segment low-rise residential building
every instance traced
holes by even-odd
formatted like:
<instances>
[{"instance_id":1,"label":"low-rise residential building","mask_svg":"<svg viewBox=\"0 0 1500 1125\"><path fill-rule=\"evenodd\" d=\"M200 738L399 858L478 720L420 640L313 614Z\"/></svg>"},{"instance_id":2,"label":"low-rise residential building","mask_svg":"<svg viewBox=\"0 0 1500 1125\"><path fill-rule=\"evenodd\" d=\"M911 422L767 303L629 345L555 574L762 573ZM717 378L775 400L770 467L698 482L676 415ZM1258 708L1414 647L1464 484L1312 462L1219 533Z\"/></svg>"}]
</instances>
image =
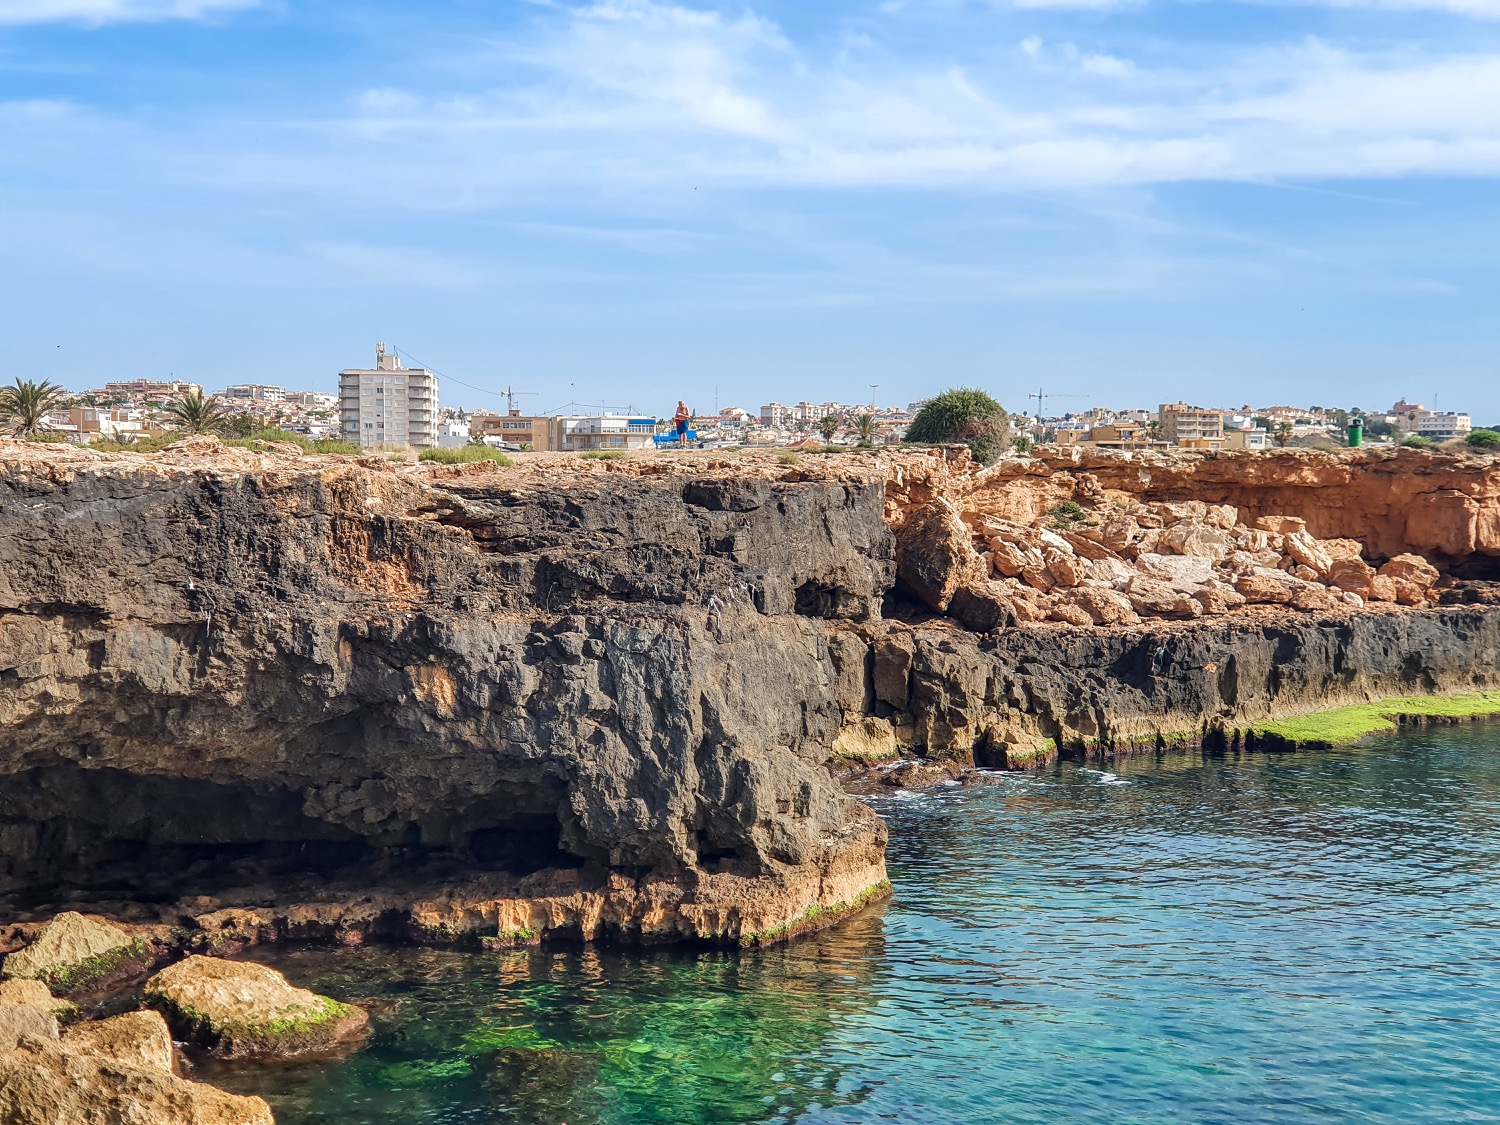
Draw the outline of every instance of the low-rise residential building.
<instances>
[{"instance_id":1,"label":"low-rise residential building","mask_svg":"<svg viewBox=\"0 0 1500 1125\"><path fill-rule=\"evenodd\" d=\"M418 449L432 448L436 443L435 423L438 409L438 383L436 375L426 369L404 367L394 352L388 353L383 342L377 345L375 367L371 369L346 369L340 372L340 396L341 428L345 440L365 448L385 444L408 445Z\"/></svg>"},{"instance_id":2,"label":"low-rise residential building","mask_svg":"<svg viewBox=\"0 0 1500 1125\"><path fill-rule=\"evenodd\" d=\"M468 421L469 434L493 444L499 444L516 449L524 448L537 451L553 450L560 447L552 443L552 417L526 415L514 408L503 415L486 411L476 411L470 414Z\"/></svg>"},{"instance_id":3,"label":"low-rise residential building","mask_svg":"<svg viewBox=\"0 0 1500 1125\"><path fill-rule=\"evenodd\" d=\"M1271 434L1267 431L1258 427L1242 428L1225 430L1224 449L1264 450L1270 448L1272 443Z\"/></svg>"},{"instance_id":4,"label":"low-rise residential building","mask_svg":"<svg viewBox=\"0 0 1500 1125\"><path fill-rule=\"evenodd\" d=\"M1415 436L1436 440L1463 437L1473 430L1470 414L1459 412L1442 412L1425 408L1402 400L1392 408L1395 424L1403 436Z\"/></svg>"},{"instance_id":5,"label":"low-rise residential building","mask_svg":"<svg viewBox=\"0 0 1500 1125\"><path fill-rule=\"evenodd\" d=\"M165 403L190 395L204 393L200 384L177 380L157 381L141 378L132 380L107 381L103 388L88 392L97 397L143 403Z\"/></svg>"},{"instance_id":6,"label":"low-rise residential building","mask_svg":"<svg viewBox=\"0 0 1500 1125\"><path fill-rule=\"evenodd\" d=\"M793 418L791 409L783 404L776 401L760 406L759 413L759 422L761 426L769 428L779 428L791 425Z\"/></svg>"},{"instance_id":7,"label":"low-rise residential building","mask_svg":"<svg viewBox=\"0 0 1500 1125\"><path fill-rule=\"evenodd\" d=\"M1087 427L1077 426L1059 426L1055 431L1057 443L1061 445L1077 445L1089 448L1112 449L1159 449L1168 448L1170 443L1151 438L1145 425L1137 423L1117 423Z\"/></svg>"},{"instance_id":8,"label":"low-rise residential building","mask_svg":"<svg viewBox=\"0 0 1500 1125\"><path fill-rule=\"evenodd\" d=\"M1213 449L1223 448L1224 442L1224 416L1221 410L1190 406L1182 401L1174 404L1161 404L1158 409L1158 417L1164 438L1180 448Z\"/></svg>"}]
</instances>

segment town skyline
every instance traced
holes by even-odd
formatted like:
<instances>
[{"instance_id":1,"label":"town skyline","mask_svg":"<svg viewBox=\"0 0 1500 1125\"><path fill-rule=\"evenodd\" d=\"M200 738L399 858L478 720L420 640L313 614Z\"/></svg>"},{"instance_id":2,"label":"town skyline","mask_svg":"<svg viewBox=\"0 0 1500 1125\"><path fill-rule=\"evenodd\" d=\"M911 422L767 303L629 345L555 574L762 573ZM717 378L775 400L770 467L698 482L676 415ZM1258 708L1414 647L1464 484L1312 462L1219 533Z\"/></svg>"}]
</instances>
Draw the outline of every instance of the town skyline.
<instances>
[{"instance_id":1,"label":"town skyline","mask_svg":"<svg viewBox=\"0 0 1500 1125\"><path fill-rule=\"evenodd\" d=\"M1037 383L1104 401L1122 384L1141 400L1243 401L1385 402L1416 393L1496 419L1493 178L1500 173L1500 29L1484 4L990 4L837 0L814 11L782 0L737 5L619 0L601 5L311 4L303 0L59 0L10 6L0 17L1 70L0 273L10 326L0 373L81 385L95 373L182 375L215 385L264 379L257 366L334 373L376 338L391 339L440 372L497 391L506 383L597 404L626 384L656 404L684 396L748 402L769 379L814 399L858 400L870 381L901 402L956 384L1029 392Z\"/></svg>"}]
</instances>

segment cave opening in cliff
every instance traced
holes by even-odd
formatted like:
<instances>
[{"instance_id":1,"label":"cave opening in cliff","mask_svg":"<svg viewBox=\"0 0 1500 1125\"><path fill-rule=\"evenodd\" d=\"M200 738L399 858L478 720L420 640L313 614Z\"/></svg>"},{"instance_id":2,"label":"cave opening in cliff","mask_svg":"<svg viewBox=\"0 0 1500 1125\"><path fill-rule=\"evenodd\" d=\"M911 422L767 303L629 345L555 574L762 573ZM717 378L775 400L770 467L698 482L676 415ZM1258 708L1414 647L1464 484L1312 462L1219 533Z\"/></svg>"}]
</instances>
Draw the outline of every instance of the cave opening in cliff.
<instances>
[{"instance_id":1,"label":"cave opening in cliff","mask_svg":"<svg viewBox=\"0 0 1500 1125\"><path fill-rule=\"evenodd\" d=\"M408 876L437 881L480 869L524 875L547 868L577 868L585 859L563 850L555 787L543 786L452 822L447 830L425 834L418 824L370 838L306 814L300 789L151 776L114 769L55 765L10 775L0 787L0 898L27 904L121 900L162 903L248 888L279 892L294 886L314 887L323 882L385 880Z\"/></svg>"}]
</instances>

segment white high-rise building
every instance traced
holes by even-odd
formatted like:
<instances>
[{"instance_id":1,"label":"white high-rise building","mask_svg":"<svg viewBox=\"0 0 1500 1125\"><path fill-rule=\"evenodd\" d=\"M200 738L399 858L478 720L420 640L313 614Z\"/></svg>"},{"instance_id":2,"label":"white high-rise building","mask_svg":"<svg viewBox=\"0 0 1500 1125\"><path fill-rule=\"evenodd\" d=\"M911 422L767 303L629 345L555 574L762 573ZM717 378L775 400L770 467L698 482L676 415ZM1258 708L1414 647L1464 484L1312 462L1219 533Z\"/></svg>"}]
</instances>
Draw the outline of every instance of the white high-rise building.
<instances>
[{"instance_id":1,"label":"white high-rise building","mask_svg":"<svg viewBox=\"0 0 1500 1125\"><path fill-rule=\"evenodd\" d=\"M341 429L345 440L363 447L392 444L424 449L436 446L436 425L438 402L437 376L424 368L403 368L396 354L387 352L385 343L378 343L375 369L346 369L340 372Z\"/></svg>"}]
</instances>

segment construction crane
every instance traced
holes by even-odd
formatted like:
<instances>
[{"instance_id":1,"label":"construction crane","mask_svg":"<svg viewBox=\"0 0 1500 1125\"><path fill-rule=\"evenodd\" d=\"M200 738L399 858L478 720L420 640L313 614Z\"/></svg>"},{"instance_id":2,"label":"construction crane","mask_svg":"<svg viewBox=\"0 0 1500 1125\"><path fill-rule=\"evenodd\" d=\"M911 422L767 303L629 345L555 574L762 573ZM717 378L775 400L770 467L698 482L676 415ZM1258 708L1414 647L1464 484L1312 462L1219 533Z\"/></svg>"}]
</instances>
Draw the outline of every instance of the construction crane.
<instances>
[{"instance_id":1,"label":"construction crane","mask_svg":"<svg viewBox=\"0 0 1500 1125\"><path fill-rule=\"evenodd\" d=\"M1088 398L1088 395L1056 393L1045 393L1040 387L1038 392L1028 394L1027 398L1036 400L1038 404L1036 417L1040 421L1043 417L1045 400L1059 398Z\"/></svg>"},{"instance_id":2,"label":"construction crane","mask_svg":"<svg viewBox=\"0 0 1500 1125\"><path fill-rule=\"evenodd\" d=\"M535 396L539 392L516 392L509 385L505 390L498 393L507 399L508 412L512 412L516 409L514 401L516 397L527 396Z\"/></svg>"}]
</instances>

